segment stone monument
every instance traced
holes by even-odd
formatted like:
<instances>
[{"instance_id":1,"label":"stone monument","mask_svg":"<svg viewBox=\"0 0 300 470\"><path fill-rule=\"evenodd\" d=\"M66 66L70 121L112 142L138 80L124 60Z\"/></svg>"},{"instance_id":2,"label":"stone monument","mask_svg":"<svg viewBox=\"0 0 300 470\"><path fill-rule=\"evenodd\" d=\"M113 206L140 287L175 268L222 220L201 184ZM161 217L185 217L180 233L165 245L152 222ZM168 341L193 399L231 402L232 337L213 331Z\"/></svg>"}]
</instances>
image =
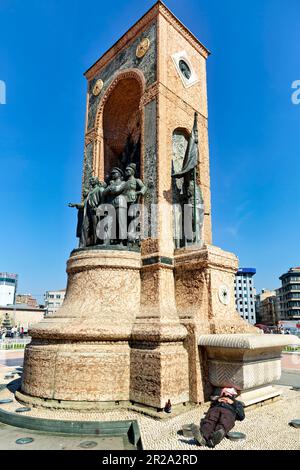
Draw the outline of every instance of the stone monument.
<instances>
[{"instance_id":1,"label":"stone monument","mask_svg":"<svg viewBox=\"0 0 300 470\"><path fill-rule=\"evenodd\" d=\"M61 309L31 329L32 342L26 347L22 386L17 396L20 401L37 405L82 409L135 404L161 411L169 400L173 406L206 401L209 396L215 357L209 338L248 336L260 338L257 329L242 320L236 310L234 294L234 277L238 267L237 256L212 246L206 76L206 61L210 52L159 0L140 20L109 49L85 74L88 84L82 195L82 203L70 205L78 209L77 233L79 248L73 250L67 263L68 282L65 300ZM183 207L193 230L185 233ZM222 348L228 349L225 342L217 342L217 350L222 360ZM240 352L238 362L246 355ZM113 206L115 217L109 214ZM238 384L243 388L241 377Z\"/></svg>"}]
</instances>

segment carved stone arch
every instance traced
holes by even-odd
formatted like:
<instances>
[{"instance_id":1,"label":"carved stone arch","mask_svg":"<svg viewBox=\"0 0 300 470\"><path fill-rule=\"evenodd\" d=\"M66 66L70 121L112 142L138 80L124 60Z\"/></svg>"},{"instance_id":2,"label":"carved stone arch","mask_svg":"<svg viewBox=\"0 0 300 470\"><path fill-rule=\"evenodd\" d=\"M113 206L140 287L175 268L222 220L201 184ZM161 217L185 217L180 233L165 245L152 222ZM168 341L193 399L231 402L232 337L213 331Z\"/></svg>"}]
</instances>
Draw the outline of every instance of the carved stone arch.
<instances>
[{"instance_id":1,"label":"carved stone arch","mask_svg":"<svg viewBox=\"0 0 300 470\"><path fill-rule=\"evenodd\" d=\"M116 153L120 152L122 147L124 148L126 138L125 123L126 119L129 120L129 115L125 115L127 111L126 100L128 100L128 106L132 106L132 99L134 102L134 106L137 112L131 114L136 116L139 112L140 120L140 129L143 129L143 113L142 98L145 92L146 84L143 73L137 69L129 69L117 72L111 83L102 97L99 104L95 121L95 127L96 141L94 157L94 173L101 179L103 179L108 169L107 160L113 159L110 166L114 166L117 161ZM112 127L110 132L115 140L119 139L118 145L114 145L108 146L107 141L108 127ZM112 122L116 119L119 123L119 133L124 135L122 139L116 130ZM114 108L114 112L112 111L109 117L105 116L106 110L110 105ZM116 113L116 99L114 99L114 94L120 102L120 112ZM106 156L109 151L112 156ZM107 147L116 147L112 150ZM125 92L127 86L129 93ZM112 106L111 103L114 100L115 102ZM127 127L131 124L127 122Z\"/></svg>"},{"instance_id":2,"label":"carved stone arch","mask_svg":"<svg viewBox=\"0 0 300 470\"><path fill-rule=\"evenodd\" d=\"M139 69L125 69L127 70L120 71L116 73L114 78L104 94L101 99L98 107L95 122L95 128L98 133L102 126L102 120L104 107L109 97L114 89L118 84L121 80L126 79L132 78L136 80L139 84L141 89L141 95L143 95L145 91L146 83L144 75Z\"/></svg>"}]
</instances>

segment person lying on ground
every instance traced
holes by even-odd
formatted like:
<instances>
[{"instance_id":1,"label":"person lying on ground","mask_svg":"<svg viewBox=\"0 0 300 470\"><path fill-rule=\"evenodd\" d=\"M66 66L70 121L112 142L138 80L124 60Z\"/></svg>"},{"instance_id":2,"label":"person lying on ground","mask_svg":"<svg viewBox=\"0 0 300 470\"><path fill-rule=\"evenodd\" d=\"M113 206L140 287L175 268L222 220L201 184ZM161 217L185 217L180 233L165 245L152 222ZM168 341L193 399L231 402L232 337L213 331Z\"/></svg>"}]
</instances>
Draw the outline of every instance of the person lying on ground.
<instances>
[{"instance_id":1,"label":"person lying on ground","mask_svg":"<svg viewBox=\"0 0 300 470\"><path fill-rule=\"evenodd\" d=\"M192 432L195 439L200 446L206 446L213 448L220 443L223 439L235 425L235 420L242 421L245 419L244 404L236 399L238 393L236 389L227 387L222 389L219 395L211 397L211 405L205 417L201 420L200 427L195 424L192 425Z\"/></svg>"}]
</instances>

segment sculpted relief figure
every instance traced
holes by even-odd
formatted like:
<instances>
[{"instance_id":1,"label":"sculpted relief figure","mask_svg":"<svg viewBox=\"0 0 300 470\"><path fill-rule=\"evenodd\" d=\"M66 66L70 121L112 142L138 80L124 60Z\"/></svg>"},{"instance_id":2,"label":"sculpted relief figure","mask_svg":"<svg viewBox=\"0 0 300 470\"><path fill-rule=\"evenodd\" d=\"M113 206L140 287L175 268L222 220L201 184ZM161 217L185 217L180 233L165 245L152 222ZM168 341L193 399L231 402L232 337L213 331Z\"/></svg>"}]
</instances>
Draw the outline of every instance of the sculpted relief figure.
<instances>
[{"instance_id":1,"label":"sculpted relief figure","mask_svg":"<svg viewBox=\"0 0 300 470\"><path fill-rule=\"evenodd\" d=\"M204 216L204 202L201 189L199 185L194 183L194 181L191 176L190 178L186 180L183 187L184 193L184 202L186 206L185 220L192 221L192 224L188 223L184 231L185 237L185 241L186 245L197 243L201 242L201 233L203 224Z\"/></svg>"},{"instance_id":2,"label":"sculpted relief figure","mask_svg":"<svg viewBox=\"0 0 300 470\"><path fill-rule=\"evenodd\" d=\"M142 180L135 177L136 169L136 163L131 163L126 166L125 175L121 168L115 167L111 170L110 174L105 176L105 182L101 182L94 176L89 179L89 189L85 189L83 195L85 200L80 204L69 204L70 207L76 207L78 211L77 237L80 239L79 247L84 248L90 246L102 245L107 246L112 245L116 247L125 247L139 244L140 238L140 230L139 217L141 213L140 203L142 196L146 193L147 189Z\"/></svg>"},{"instance_id":3,"label":"sculpted relief figure","mask_svg":"<svg viewBox=\"0 0 300 470\"><path fill-rule=\"evenodd\" d=\"M95 245L97 241L96 236L97 216L96 212L98 207L102 202L102 195L106 187L106 183L100 182L98 178L93 176L89 181L89 189L84 188L83 195L84 199L82 204L74 204L70 203L68 207L74 207L78 209L78 220L76 234L79 239L79 247L82 248Z\"/></svg>"},{"instance_id":4,"label":"sculpted relief figure","mask_svg":"<svg viewBox=\"0 0 300 470\"><path fill-rule=\"evenodd\" d=\"M197 168L199 163L198 116L196 112L194 118L194 123L187 147L181 171L172 174L172 178L177 179L183 179L183 193L178 197L181 208L178 215L176 211L173 218L175 227L173 231L176 238L174 241L176 248L196 244L202 243L202 232L204 217L204 203L200 187L197 183ZM178 234L181 235L182 227L184 236L178 239ZM183 219L181 215L183 211Z\"/></svg>"},{"instance_id":5,"label":"sculpted relief figure","mask_svg":"<svg viewBox=\"0 0 300 470\"><path fill-rule=\"evenodd\" d=\"M139 242L140 227L138 223L138 219L141 214L140 207L139 205L142 197L146 194L147 188L142 181L142 180L135 177L136 165L133 163L127 166L125 171L125 175L126 181L124 193L125 194L128 206L127 210L128 210L127 226L128 228L128 240L129 244L135 244Z\"/></svg>"},{"instance_id":6,"label":"sculpted relief figure","mask_svg":"<svg viewBox=\"0 0 300 470\"><path fill-rule=\"evenodd\" d=\"M125 183L123 179L124 175L122 170L118 167L114 167L111 172L111 179L108 186L104 191L105 203L112 206L115 210L115 222L110 244L115 245L125 245L127 238L127 202L126 198L124 194L125 187Z\"/></svg>"}]
</instances>

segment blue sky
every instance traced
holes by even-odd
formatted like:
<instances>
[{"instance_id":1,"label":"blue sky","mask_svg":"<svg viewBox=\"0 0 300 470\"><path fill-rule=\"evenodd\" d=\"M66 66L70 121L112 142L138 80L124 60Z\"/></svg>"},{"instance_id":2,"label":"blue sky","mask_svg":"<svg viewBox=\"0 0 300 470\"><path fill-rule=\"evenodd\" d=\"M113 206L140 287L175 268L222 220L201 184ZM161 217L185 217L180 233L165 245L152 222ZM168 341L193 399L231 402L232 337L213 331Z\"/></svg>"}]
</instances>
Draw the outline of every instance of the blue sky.
<instances>
[{"instance_id":1,"label":"blue sky","mask_svg":"<svg viewBox=\"0 0 300 470\"><path fill-rule=\"evenodd\" d=\"M19 273L19 291L30 292L41 300L45 290L63 288L66 282L65 263L70 251L78 244L75 236L76 212L67 207L67 202L80 200L85 112L86 83L82 73L91 65L141 16L152 6L153 1L135 0L109 2L74 0L0 0L0 80L6 81L7 105L0 105L0 189L1 203L0 270ZM168 0L167 5L174 13L212 52L208 62L209 121L214 245L238 254L241 266L257 267L256 284L258 288L279 286L278 276L290 267L300 265L299 252L300 219L298 206L300 174L300 107L291 103L292 81L300 79L299 53L300 35L300 0Z\"/></svg>"}]
</instances>

